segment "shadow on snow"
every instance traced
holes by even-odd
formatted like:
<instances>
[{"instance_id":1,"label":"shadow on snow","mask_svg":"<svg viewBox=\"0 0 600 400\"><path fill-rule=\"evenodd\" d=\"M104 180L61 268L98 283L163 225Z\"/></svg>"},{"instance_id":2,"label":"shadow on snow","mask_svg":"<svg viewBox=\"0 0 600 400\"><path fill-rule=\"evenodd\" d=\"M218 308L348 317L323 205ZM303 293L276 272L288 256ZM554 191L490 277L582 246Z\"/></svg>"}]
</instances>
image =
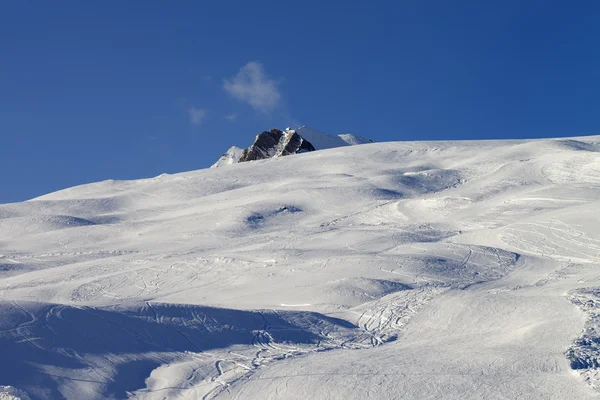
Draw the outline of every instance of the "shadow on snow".
<instances>
[{"instance_id":1,"label":"shadow on snow","mask_svg":"<svg viewBox=\"0 0 600 400\"><path fill-rule=\"evenodd\" d=\"M157 354L207 351L239 344L253 344L259 332L266 332L278 343L310 344L322 338L317 334L324 325L348 329L356 328L351 323L314 313L290 311L246 311L198 306L147 303L135 306L116 306L108 308L77 307L43 303L0 303L0 347L3 361L0 365L0 385L10 385L27 391L32 398L64 398L63 390L58 390L66 380L85 380L99 387L105 398L126 398L126 391L140 389L152 370L168 360L148 354ZM108 372L93 374L94 364L108 364Z\"/></svg>"}]
</instances>

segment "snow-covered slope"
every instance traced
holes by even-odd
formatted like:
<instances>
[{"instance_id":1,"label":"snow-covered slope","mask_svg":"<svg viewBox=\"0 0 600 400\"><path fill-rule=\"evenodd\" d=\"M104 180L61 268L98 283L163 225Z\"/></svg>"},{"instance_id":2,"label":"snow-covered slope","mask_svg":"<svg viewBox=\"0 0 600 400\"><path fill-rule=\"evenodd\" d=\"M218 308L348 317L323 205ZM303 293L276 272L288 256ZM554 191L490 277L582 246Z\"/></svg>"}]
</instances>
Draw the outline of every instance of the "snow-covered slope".
<instances>
[{"instance_id":1,"label":"snow-covered slope","mask_svg":"<svg viewBox=\"0 0 600 400\"><path fill-rule=\"evenodd\" d=\"M0 393L37 399L175 398L238 399L597 399L600 286L600 137L550 140L380 143L343 147L135 181L107 181L67 189L25 202L0 206Z\"/></svg>"}]
</instances>

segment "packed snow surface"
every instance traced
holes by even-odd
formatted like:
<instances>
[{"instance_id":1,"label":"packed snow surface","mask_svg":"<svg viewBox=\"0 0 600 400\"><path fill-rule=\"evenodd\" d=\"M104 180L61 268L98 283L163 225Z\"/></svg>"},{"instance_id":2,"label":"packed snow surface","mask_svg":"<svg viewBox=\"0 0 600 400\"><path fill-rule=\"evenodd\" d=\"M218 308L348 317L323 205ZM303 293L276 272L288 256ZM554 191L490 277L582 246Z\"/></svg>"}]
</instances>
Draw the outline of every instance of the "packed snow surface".
<instances>
[{"instance_id":1,"label":"packed snow surface","mask_svg":"<svg viewBox=\"0 0 600 400\"><path fill-rule=\"evenodd\" d=\"M108 181L71 188L22 203L0 205L0 399L472 399L586 399L599 398L600 332L600 137L547 140L379 143L351 146L134 181Z\"/></svg>"}]
</instances>

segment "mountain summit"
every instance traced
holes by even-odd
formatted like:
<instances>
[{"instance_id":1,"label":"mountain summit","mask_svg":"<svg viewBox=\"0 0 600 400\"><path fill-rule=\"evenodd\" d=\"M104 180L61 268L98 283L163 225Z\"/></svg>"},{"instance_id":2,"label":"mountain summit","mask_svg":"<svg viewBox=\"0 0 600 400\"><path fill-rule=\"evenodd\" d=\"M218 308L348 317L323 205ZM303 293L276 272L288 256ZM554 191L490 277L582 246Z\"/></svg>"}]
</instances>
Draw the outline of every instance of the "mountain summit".
<instances>
[{"instance_id":1,"label":"mountain summit","mask_svg":"<svg viewBox=\"0 0 600 400\"><path fill-rule=\"evenodd\" d=\"M238 162L243 162L288 155L312 151L315 150L314 146L299 135L293 130L286 129L284 132L278 129L272 129L269 131L265 131L257 135L253 144L248 148L243 150Z\"/></svg>"},{"instance_id":2,"label":"mountain summit","mask_svg":"<svg viewBox=\"0 0 600 400\"><path fill-rule=\"evenodd\" d=\"M284 131L277 129L272 129L269 131L264 131L256 135L254 142L251 146L245 149L233 146L219 158L217 162L210 167L212 168L230 165L236 163L289 155L312 151L338 147L368 143L372 143L373 141L360 136L349 134L331 135L303 126L295 130L288 128Z\"/></svg>"}]
</instances>

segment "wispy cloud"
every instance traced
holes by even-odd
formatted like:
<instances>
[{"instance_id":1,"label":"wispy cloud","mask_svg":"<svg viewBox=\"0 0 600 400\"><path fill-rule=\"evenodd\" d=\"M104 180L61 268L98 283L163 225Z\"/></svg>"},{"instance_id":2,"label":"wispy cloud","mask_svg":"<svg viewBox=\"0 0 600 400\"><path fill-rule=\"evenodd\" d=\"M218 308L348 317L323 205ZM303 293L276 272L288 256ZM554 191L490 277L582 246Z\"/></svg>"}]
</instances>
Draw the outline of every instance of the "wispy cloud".
<instances>
[{"instance_id":1,"label":"wispy cloud","mask_svg":"<svg viewBox=\"0 0 600 400\"><path fill-rule=\"evenodd\" d=\"M237 113L233 113L226 115L224 118L229 121L235 121L237 118Z\"/></svg>"},{"instance_id":2,"label":"wispy cloud","mask_svg":"<svg viewBox=\"0 0 600 400\"><path fill-rule=\"evenodd\" d=\"M206 115L206 110L192 106L188 109L188 110L190 121L191 124L197 126L201 125Z\"/></svg>"},{"instance_id":3,"label":"wispy cloud","mask_svg":"<svg viewBox=\"0 0 600 400\"><path fill-rule=\"evenodd\" d=\"M247 103L257 111L267 113L274 110L280 105L281 97L277 82L266 74L261 63L256 61L252 61L243 66L234 77L224 80L223 88L232 96L239 100Z\"/></svg>"}]
</instances>

